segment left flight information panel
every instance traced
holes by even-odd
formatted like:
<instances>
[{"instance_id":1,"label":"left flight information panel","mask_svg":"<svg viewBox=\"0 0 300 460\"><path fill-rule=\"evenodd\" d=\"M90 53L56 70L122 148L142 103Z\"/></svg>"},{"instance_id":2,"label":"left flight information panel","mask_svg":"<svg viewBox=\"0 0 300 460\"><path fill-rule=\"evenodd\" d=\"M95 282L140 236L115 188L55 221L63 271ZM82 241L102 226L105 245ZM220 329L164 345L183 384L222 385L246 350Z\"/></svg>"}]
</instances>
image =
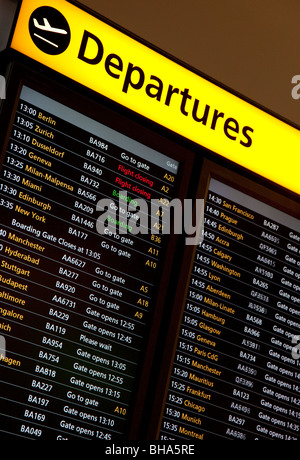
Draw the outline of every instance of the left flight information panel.
<instances>
[{"instance_id":1,"label":"left flight information panel","mask_svg":"<svg viewBox=\"0 0 300 460\"><path fill-rule=\"evenodd\" d=\"M160 204L158 215L163 217L163 209L176 194L179 162L26 86L23 86L2 165L0 180L1 208L0 239L0 334L3 344L0 359L0 422L0 438L59 439L119 439L127 435L132 400L137 388L141 362L153 314L167 241L157 230L144 235L131 233L130 223L122 229L115 210L137 203L140 198L148 202L153 199ZM103 198L112 200L102 235L97 230L97 202ZM129 222L137 218L134 212L125 211Z\"/></svg>"}]
</instances>

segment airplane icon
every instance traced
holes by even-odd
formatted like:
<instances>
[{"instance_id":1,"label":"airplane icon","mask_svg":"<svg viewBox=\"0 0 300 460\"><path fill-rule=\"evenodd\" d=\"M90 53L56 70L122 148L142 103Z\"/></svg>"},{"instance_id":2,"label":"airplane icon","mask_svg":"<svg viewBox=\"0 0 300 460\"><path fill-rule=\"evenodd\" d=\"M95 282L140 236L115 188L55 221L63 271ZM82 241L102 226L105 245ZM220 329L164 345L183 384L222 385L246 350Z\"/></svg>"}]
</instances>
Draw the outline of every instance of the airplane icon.
<instances>
[{"instance_id":1,"label":"airplane icon","mask_svg":"<svg viewBox=\"0 0 300 460\"><path fill-rule=\"evenodd\" d=\"M47 18L43 18L44 24L40 24L36 18L33 18L33 21L35 28L40 30L44 32L51 32L57 34L63 35L67 35L68 33L66 30L58 28L52 27L49 22ZM42 40L47 43L56 48L60 47L55 43L40 35L36 33L32 34L41 40Z\"/></svg>"},{"instance_id":2,"label":"airplane icon","mask_svg":"<svg viewBox=\"0 0 300 460\"><path fill-rule=\"evenodd\" d=\"M43 18L44 24L45 25L40 25L37 20L37 19L34 18L33 21L36 28L44 31L56 33L60 34L64 34L64 35L68 33L66 30L52 27L49 22L46 18Z\"/></svg>"}]
</instances>

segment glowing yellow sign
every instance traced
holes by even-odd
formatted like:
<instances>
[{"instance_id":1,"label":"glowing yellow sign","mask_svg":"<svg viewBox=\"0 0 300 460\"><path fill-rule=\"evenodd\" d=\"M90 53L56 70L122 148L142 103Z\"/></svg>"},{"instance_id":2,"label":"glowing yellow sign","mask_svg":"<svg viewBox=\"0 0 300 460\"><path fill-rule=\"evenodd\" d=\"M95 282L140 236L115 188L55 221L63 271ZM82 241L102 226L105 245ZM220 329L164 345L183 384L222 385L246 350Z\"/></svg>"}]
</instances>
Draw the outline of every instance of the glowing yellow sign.
<instances>
[{"instance_id":1,"label":"glowing yellow sign","mask_svg":"<svg viewBox=\"0 0 300 460\"><path fill-rule=\"evenodd\" d=\"M11 45L16 50L120 104L258 174L300 194L300 136L299 131L235 96L126 35L64 0L23 0Z\"/></svg>"}]
</instances>

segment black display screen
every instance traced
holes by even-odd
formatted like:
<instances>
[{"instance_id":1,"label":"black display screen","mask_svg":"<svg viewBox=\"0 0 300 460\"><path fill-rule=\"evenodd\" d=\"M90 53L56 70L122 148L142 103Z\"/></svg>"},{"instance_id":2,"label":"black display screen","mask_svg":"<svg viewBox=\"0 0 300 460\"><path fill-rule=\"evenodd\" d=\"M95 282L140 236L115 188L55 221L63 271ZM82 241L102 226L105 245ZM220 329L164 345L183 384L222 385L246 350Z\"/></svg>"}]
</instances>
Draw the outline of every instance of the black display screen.
<instances>
[{"instance_id":1,"label":"black display screen","mask_svg":"<svg viewBox=\"0 0 300 460\"><path fill-rule=\"evenodd\" d=\"M192 145L101 99L95 101L48 79L39 83L36 74L24 75L21 66L8 86L9 101L0 115L9 127L2 148L0 181L0 439L74 440L78 439L116 441L148 439L184 443L218 439L247 440L257 439L298 440L300 433L300 226L298 202L286 191L278 190L257 176L252 180L238 166L233 172L229 163L217 159L213 153ZM184 238L183 234L197 225L198 209L197 197L204 197L203 240L195 247L196 238Z\"/></svg>"},{"instance_id":2,"label":"black display screen","mask_svg":"<svg viewBox=\"0 0 300 460\"><path fill-rule=\"evenodd\" d=\"M196 251L188 286L164 409L160 432L160 440L201 440L224 439L249 440L259 439L298 440L300 435L300 276L300 220L220 180L211 178L205 204L204 239Z\"/></svg>"},{"instance_id":3,"label":"black display screen","mask_svg":"<svg viewBox=\"0 0 300 460\"><path fill-rule=\"evenodd\" d=\"M148 202L155 198L166 212L169 202L176 194L179 163L172 154L167 156L27 86L23 86L1 170L0 281L0 335L6 346L0 360L0 432L2 438L55 439L92 439L115 440L128 435L131 406L137 391L140 370L155 306L168 239L152 228L147 235L131 234L130 225L122 232L114 213L115 209L137 202L141 198ZM116 202L107 212L106 228L101 236L97 230L97 201L108 198ZM114 223L118 231L110 230ZM127 217L135 218L132 211Z\"/></svg>"}]
</instances>

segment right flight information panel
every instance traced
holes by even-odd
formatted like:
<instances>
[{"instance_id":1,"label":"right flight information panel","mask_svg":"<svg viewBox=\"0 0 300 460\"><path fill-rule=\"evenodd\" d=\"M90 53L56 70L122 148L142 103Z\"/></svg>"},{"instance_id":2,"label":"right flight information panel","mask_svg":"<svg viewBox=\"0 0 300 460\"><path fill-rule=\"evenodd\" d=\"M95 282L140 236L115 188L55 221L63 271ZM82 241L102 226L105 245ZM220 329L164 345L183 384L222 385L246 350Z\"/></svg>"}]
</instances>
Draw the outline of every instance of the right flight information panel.
<instances>
[{"instance_id":1,"label":"right flight information panel","mask_svg":"<svg viewBox=\"0 0 300 460\"><path fill-rule=\"evenodd\" d=\"M226 439L253 440L258 439L295 440L300 439L300 265L300 220L218 180L211 178L205 208L204 240L197 248L187 291L185 303L159 435L160 439L199 440Z\"/></svg>"}]
</instances>

